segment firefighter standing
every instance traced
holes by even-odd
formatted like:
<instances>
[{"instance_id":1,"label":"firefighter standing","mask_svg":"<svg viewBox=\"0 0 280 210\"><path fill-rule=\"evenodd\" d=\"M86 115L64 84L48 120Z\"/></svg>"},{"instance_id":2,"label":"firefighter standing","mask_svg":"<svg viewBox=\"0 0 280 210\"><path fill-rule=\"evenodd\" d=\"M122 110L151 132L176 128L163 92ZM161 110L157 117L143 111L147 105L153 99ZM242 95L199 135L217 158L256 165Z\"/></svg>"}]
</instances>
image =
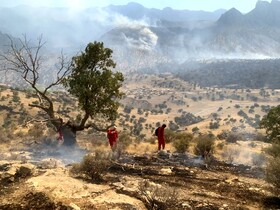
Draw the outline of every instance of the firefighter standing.
<instances>
[{"instance_id":1,"label":"firefighter standing","mask_svg":"<svg viewBox=\"0 0 280 210\"><path fill-rule=\"evenodd\" d=\"M107 135L111 149L114 151L116 147L116 145L118 138L118 132L116 128L116 126L111 127L109 130L108 128Z\"/></svg>"},{"instance_id":2,"label":"firefighter standing","mask_svg":"<svg viewBox=\"0 0 280 210\"><path fill-rule=\"evenodd\" d=\"M158 136L157 134L158 140L158 149L160 152L161 148L163 151L165 148L165 142L164 129L166 128L166 124L163 124L162 126L158 128Z\"/></svg>"}]
</instances>

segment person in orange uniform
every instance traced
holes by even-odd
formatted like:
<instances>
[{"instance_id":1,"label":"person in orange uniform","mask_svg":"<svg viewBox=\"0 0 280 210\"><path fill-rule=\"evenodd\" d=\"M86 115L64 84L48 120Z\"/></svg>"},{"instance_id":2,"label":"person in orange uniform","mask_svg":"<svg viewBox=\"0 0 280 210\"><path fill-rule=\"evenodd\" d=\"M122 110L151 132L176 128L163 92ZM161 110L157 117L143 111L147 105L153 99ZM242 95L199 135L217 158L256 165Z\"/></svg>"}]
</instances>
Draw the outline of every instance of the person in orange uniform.
<instances>
[{"instance_id":1,"label":"person in orange uniform","mask_svg":"<svg viewBox=\"0 0 280 210\"><path fill-rule=\"evenodd\" d=\"M107 135L111 149L114 151L116 147L116 145L118 138L118 132L116 128L116 126L114 126L110 128L107 131Z\"/></svg>"},{"instance_id":2,"label":"person in orange uniform","mask_svg":"<svg viewBox=\"0 0 280 210\"><path fill-rule=\"evenodd\" d=\"M164 129L166 128L166 124L163 124L160 128L159 126L158 132L158 136L157 134L158 140L158 149L160 152L161 148L163 151L165 148L165 142Z\"/></svg>"}]
</instances>

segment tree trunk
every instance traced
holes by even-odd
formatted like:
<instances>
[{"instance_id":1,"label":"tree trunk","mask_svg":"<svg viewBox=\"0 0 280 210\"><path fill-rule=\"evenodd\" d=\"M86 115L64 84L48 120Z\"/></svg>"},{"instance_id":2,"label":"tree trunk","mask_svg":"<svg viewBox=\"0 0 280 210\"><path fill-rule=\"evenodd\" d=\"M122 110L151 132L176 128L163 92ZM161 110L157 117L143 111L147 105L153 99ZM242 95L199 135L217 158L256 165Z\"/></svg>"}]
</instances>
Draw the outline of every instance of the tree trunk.
<instances>
[{"instance_id":1,"label":"tree trunk","mask_svg":"<svg viewBox=\"0 0 280 210\"><path fill-rule=\"evenodd\" d=\"M73 147L77 145L76 134L76 130L66 125L64 125L61 127L61 131L63 136L64 142L63 141L63 146Z\"/></svg>"}]
</instances>

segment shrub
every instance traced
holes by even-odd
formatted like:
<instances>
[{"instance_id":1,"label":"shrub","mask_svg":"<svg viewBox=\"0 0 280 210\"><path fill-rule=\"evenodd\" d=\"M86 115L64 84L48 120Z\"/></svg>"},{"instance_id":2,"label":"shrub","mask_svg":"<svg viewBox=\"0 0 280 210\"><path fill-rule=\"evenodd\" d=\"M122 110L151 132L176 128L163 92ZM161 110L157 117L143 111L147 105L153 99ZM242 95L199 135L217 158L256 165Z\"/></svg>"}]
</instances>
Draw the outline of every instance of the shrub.
<instances>
[{"instance_id":1,"label":"shrub","mask_svg":"<svg viewBox=\"0 0 280 210\"><path fill-rule=\"evenodd\" d=\"M218 129L220 127L219 122L210 122L209 124L209 128L212 129Z\"/></svg>"},{"instance_id":2,"label":"shrub","mask_svg":"<svg viewBox=\"0 0 280 210\"><path fill-rule=\"evenodd\" d=\"M270 154L273 158L280 157L280 144L278 143L273 143L272 145L264 150L266 154L267 153L269 156Z\"/></svg>"},{"instance_id":3,"label":"shrub","mask_svg":"<svg viewBox=\"0 0 280 210\"><path fill-rule=\"evenodd\" d=\"M265 142L267 141L267 137L263 134L258 132L256 135L255 140Z\"/></svg>"},{"instance_id":4,"label":"shrub","mask_svg":"<svg viewBox=\"0 0 280 210\"><path fill-rule=\"evenodd\" d=\"M165 132L165 142L168 143L173 142L175 140L176 134L175 132L169 129L165 129L164 134Z\"/></svg>"},{"instance_id":5,"label":"shrub","mask_svg":"<svg viewBox=\"0 0 280 210\"><path fill-rule=\"evenodd\" d=\"M279 156L276 158L274 158L269 161L267 166L266 169L266 180L270 183L274 185L275 187L280 188L280 166L279 168L280 162L280 158Z\"/></svg>"},{"instance_id":6,"label":"shrub","mask_svg":"<svg viewBox=\"0 0 280 210\"><path fill-rule=\"evenodd\" d=\"M193 138L193 135L188 133L176 133L175 136L175 140L173 141L173 145L177 152L182 153L186 152L189 146L190 142Z\"/></svg>"},{"instance_id":7,"label":"shrub","mask_svg":"<svg viewBox=\"0 0 280 210\"><path fill-rule=\"evenodd\" d=\"M33 137L35 139L37 139L43 136L44 132L44 130L42 128L42 124L38 123L35 124L29 129L28 134L29 135Z\"/></svg>"},{"instance_id":8,"label":"shrub","mask_svg":"<svg viewBox=\"0 0 280 210\"><path fill-rule=\"evenodd\" d=\"M199 129L196 125L196 127L192 128L192 132L195 134L198 134L199 133Z\"/></svg>"},{"instance_id":9,"label":"shrub","mask_svg":"<svg viewBox=\"0 0 280 210\"><path fill-rule=\"evenodd\" d=\"M117 147L122 149L124 150L132 143L132 139L130 134L128 132L124 131L125 132L120 132L117 144Z\"/></svg>"},{"instance_id":10,"label":"shrub","mask_svg":"<svg viewBox=\"0 0 280 210\"><path fill-rule=\"evenodd\" d=\"M226 130L222 130L222 132L217 135L218 139L223 140L221 139L226 139L228 136L230 132L231 131Z\"/></svg>"},{"instance_id":11,"label":"shrub","mask_svg":"<svg viewBox=\"0 0 280 210\"><path fill-rule=\"evenodd\" d=\"M107 173L108 168L111 166L111 162L110 155L100 151L95 151L95 153L93 154L88 154L84 156L82 161L79 163L74 164L70 170L70 173L74 175L81 176L81 175L86 177L84 178L90 179L93 181L98 182L103 181L103 175Z\"/></svg>"},{"instance_id":12,"label":"shrub","mask_svg":"<svg viewBox=\"0 0 280 210\"><path fill-rule=\"evenodd\" d=\"M229 143L236 143L238 139L242 138L240 137L241 136L232 132L231 133L230 132L226 138L226 142Z\"/></svg>"},{"instance_id":13,"label":"shrub","mask_svg":"<svg viewBox=\"0 0 280 210\"><path fill-rule=\"evenodd\" d=\"M205 156L209 154L213 154L214 150L214 146L215 142L214 137L213 137L209 135L202 135L196 138L197 145L194 147L194 152L196 155L200 155L204 158Z\"/></svg>"},{"instance_id":14,"label":"shrub","mask_svg":"<svg viewBox=\"0 0 280 210\"><path fill-rule=\"evenodd\" d=\"M150 137L152 138L145 139L145 142L152 143L150 144L155 144L156 142L156 138L154 137Z\"/></svg>"},{"instance_id":15,"label":"shrub","mask_svg":"<svg viewBox=\"0 0 280 210\"><path fill-rule=\"evenodd\" d=\"M220 150L222 150L224 148L224 144L225 143L221 142L217 144L217 148Z\"/></svg>"},{"instance_id":16,"label":"shrub","mask_svg":"<svg viewBox=\"0 0 280 210\"><path fill-rule=\"evenodd\" d=\"M13 135L12 134L10 130L9 129L5 129L2 127L0 127L0 144L2 143L6 143L10 142L11 138L8 137Z\"/></svg>"}]
</instances>

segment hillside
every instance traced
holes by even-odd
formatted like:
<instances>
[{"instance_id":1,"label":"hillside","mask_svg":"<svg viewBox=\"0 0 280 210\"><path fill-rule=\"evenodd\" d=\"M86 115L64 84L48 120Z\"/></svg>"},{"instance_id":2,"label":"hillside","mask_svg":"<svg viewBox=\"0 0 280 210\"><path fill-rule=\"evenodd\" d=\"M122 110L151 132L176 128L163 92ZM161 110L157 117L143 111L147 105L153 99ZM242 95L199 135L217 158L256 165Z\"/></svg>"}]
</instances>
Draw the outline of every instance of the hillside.
<instances>
[{"instance_id":1,"label":"hillside","mask_svg":"<svg viewBox=\"0 0 280 210\"><path fill-rule=\"evenodd\" d=\"M259 128L260 122L270 109L280 105L280 0L273 0L269 2L257 1L255 8L245 15L234 8L227 11L219 10L212 12L146 8L136 3L100 8L74 9L19 6L12 8L0 8L0 61L0 210L144 210L273 210L280 209L279 145L269 141L264 129ZM165 136L166 145L164 150L158 151L158 141L154 129L166 123ZM107 129L113 125L117 126L118 136L116 145L111 148L108 141ZM86 56L77 56L71 66L82 71L73 71L69 81L64 77L72 57L81 54ZM23 78L14 71L6 71L7 60L17 68L24 67ZM114 65L108 58L108 63L101 59L112 53L116 68L106 71ZM111 49L103 50L103 43L90 45L83 53L86 43L97 41L104 41L104 47ZM121 104L115 114L110 108L118 106L107 99L117 100ZM122 75L125 79L120 87L123 97L118 98L118 81L122 81ZM24 61L17 64L12 57L17 56ZM30 67L37 70L31 74L25 74ZM8 51L17 48L11 56ZM106 120L111 114L114 121ZM72 95L61 84L66 85ZM76 96L82 96L79 103ZM43 39L38 38L43 32ZM99 116L100 109L104 115ZM89 74L83 74L90 69ZM36 48L36 39L39 43Z\"/></svg>"},{"instance_id":2,"label":"hillside","mask_svg":"<svg viewBox=\"0 0 280 210\"><path fill-rule=\"evenodd\" d=\"M205 88L195 84L188 83L169 74L163 74L159 76L151 75L136 75L128 77L124 84L123 89L125 97L120 101L122 105L119 109L119 116L116 123L121 131L128 132L130 135L143 141L148 141L153 138L153 133L158 124L166 123L169 130L176 132L181 131L196 134L212 133L215 135L234 132L240 140L255 140L256 138L263 139L263 131L258 130L258 124L261 118L267 113L270 108L279 104L279 91L268 89L238 89L214 88ZM55 135L52 130L52 127L45 127L46 129L38 131L38 126L47 126L44 122L44 115L36 109L31 109L26 105L32 102L32 93L28 91L19 92L19 89L10 90L3 86L1 93L1 115L2 129L5 134L2 141L8 141L10 135L21 136L35 135L31 140L42 135L46 137ZM68 96L63 92L53 92L52 97L55 101L55 105L58 115L66 122L71 119L79 113L77 103L74 99ZM88 133L106 138L104 134L98 134L91 129L85 133ZM108 123L101 120L99 123L104 124ZM41 122L37 125L37 121Z\"/></svg>"},{"instance_id":3,"label":"hillside","mask_svg":"<svg viewBox=\"0 0 280 210\"><path fill-rule=\"evenodd\" d=\"M182 130L187 129L191 130L193 126L200 128L202 132L211 131L215 133L219 130L229 129L230 131L233 127L241 132L254 132L258 127L258 123L264 114L266 114L270 107L278 105L280 92L276 89L235 89L230 89L215 87L205 87L199 86L199 83L189 83L175 77L170 74L152 75L136 75L128 77L124 84L123 89L125 96L121 101L122 105L119 111L120 115L117 123L123 128L133 133L144 134L149 138L157 123L165 123L174 125L173 130ZM31 100L32 94L28 92L19 94L16 92L20 89L16 89L8 92L5 91L1 93L3 110L19 110L20 105L25 113L29 113L29 109L26 103ZM58 97L56 104L65 120L72 116L68 114L78 109L76 102L72 99L65 95L54 92L53 97ZM188 123L188 113L194 116L190 117L195 119L195 117L200 118L194 125ZM209 129L211 121L218 124L218 129ZM5 90L5 86L1 87Z\"/></svg>"},{"instance_id":4,"label":"hillside","mask_svg":"<svg viewBox=\"0 0 280 210\"><path fill-rule=\"evenodd\" d=\"M127 76L123 89L127 96L122 101L117 122L120 135L120 145L115 153L110 152L105 133L100 133L91 129L77 133L78 147L72 149L62 147L56 139L57 135L49 124L44 121L44 114L35 109L29 109L28 104L34 100L32 92L1 86L1 104L0 117L1 128L0 145L1 149L0 160L0 209L28 209L32 208L43 209L140 209L178 209L279 209L279 192L265 181L265 165L268 158L262 151L271 145L263 142L264 138L261 131L256 130L260 118L273 106L277 105L280 92L276 90L266 89L261 90L251 89L204 88L188 83L169 74L153 75L137 75ZM156 138L152 135L157 125L164 122L168 125L166 135L171 131L183 134L191 133L195 136L186 152L178 153L172 141L166 145L166 151L157 153ZM63 92L55 92L51 94L59 114L65 121L78 113L77 101ZM85 154L99 154L101 150L103 155L93 158L95 170L102 170L102 180L93 179L74 173L72 167L81 161ZM199 155L194 155L194 149L200 134L211 134L215 137L214 154L204 159ZM234 140L222 135L235 134ZM107 168L99 167L105 164L109 164ZM109 162L103 162L109 158Z\"/></svg>"},{"instance_id":5,"label":"hillside","mask_svg":"<svg viewBox=\"0 0 280 210\"><path fill-rule=\"evenodd\" d=\"M178 72L174 72L181 78L191 83L196 83L204 87L214 86L218 87L241 88L249 88L258 89L264 88L279 89L280 87L279 83L280 73L279 69L280 63L280 59L256 59L252 60L242 59L229 60L225 59L226 60L211 60L186 62L180 66Z\"/></svg>"}]
</instances>

